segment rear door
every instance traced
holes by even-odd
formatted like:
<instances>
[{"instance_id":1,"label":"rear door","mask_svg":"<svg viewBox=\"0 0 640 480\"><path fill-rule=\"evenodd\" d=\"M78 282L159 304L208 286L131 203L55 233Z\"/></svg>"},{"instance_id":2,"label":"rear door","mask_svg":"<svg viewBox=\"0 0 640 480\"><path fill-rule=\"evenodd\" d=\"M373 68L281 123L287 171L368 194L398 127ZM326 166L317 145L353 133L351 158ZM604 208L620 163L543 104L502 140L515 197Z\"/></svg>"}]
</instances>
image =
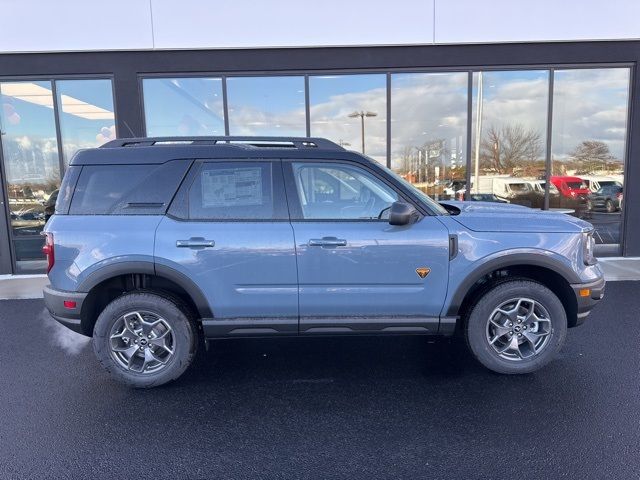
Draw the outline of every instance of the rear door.
<instances>
[{"instance_id":1,"label":"rear door","mask_svg":"<svg viewBox=\"0 0 640 480\"><path fill-rule=\"evenodd\" d=\"M287 191L295 236L298 263L300 326L301 333L413 332L436 332L439 322L438 317L444 303L448 280L449 244L448 231L436 216L424 216L409 226L392 226L387 221L388 208L396 200L406 201L394 187L370 169L354 162L340 161L284 161Z\"/></svg>"},{"instance_id":2,"label":"rear door","mask_svg":"<svg viewBox=\"0 0 640 480\"><path fill-rule=\"evenodd\" d=\"M170 268L187 276L201 289L213 312L213 319L204 319L203 323L207 336L261 334L296 333L298 321L297 275L293 233L288 214L284 192L281 162L268 160L246 161L213 160L196 162L173 202L168 214L159 225L156 236L155 259L158 268Z\"/></svg>"}]
</instances>

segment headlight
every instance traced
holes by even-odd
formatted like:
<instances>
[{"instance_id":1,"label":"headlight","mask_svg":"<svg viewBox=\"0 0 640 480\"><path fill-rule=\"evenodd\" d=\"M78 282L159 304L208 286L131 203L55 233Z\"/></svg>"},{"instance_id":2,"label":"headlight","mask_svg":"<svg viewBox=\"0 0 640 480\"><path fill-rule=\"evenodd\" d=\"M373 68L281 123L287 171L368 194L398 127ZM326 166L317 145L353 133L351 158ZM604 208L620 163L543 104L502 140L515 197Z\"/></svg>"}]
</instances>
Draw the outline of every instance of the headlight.
<instances>
[{"instance_id":1,"label":"headlight","mask_svg":"<svg viewBox=\"0 0 640 480\"><path fill-rule=\"evenodd\" d=\"M586 265L594 265L597 261L594 256L595 241L593 237L593 231L589 231L591 232L583 233L583 260Z\"/></svg>"}]
</instances>

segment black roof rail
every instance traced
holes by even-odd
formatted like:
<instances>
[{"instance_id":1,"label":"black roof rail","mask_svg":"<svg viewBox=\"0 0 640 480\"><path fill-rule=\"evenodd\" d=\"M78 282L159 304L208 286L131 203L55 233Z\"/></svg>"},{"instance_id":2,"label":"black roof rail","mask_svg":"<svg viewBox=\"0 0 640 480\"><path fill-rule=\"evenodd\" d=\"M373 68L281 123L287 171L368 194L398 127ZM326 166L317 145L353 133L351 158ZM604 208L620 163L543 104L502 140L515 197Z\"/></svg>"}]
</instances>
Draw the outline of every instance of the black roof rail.
<instances>
[{"instance_id":1,"label":"black roof rail","mask_svg":"<svg viewBox=\"0 0 640 480\"><path fill-rule=\"evenodd\" d=\"M300 149L315 148L326 150L337 150L344 151L343 147L329 140L323 138L309 137L282 137L260 136L195 136L193 137L154 137L124 138L113 140L102 145L101 148L111 148L145 146L186 144L193 145L202 145L231 144L268 148L296 148Z\"/></svg>"}]
</instances>

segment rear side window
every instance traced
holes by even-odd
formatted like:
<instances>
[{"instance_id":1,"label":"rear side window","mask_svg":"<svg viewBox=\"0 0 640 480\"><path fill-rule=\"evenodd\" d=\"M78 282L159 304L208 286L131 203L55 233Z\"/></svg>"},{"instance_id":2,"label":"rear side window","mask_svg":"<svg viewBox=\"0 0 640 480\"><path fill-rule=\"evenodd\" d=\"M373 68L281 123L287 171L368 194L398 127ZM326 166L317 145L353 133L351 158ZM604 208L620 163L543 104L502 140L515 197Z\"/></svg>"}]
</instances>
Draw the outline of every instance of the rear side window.
<instances>
[{"instance_id":1,"label":"rear side window","mask_svg":"<svg viewBox=\"0 0 640 480\"><path fill-rule=\"evenodd\" d=\"M53 205L55 205L55 214L67 214L69 210L74 191L74 187L77 181L82 168L79 166L70 166L65 173L59 190L53 192L45 204L45 211Z\"/></svg>"},{"instance_id":2,"label":"rear side window","mask_svg":"<svg viewBox=\"0 0 640 480\"><path fill-rule=\"evenodd\" d=\"M189 189L188 200L188 215L190 219L201 220L262 220L287 219L286 207L277 192L282 192L281 175L279 163L275 164L271 162L204 162Z\"/></svg>"},{"instance_id":3,"label":"rear side window","mask_svg":"<svg viewBox=\"0 0 640 480\"><path fill-rule=\"evenodd\" d=\"M187 160L176 160L159 165L114 165L84 166L79 176L69 212L71 214L101 215L108 214L132 215L141 214L163 214L174 195L191 162Z\"/></svg>"}]
</instances>

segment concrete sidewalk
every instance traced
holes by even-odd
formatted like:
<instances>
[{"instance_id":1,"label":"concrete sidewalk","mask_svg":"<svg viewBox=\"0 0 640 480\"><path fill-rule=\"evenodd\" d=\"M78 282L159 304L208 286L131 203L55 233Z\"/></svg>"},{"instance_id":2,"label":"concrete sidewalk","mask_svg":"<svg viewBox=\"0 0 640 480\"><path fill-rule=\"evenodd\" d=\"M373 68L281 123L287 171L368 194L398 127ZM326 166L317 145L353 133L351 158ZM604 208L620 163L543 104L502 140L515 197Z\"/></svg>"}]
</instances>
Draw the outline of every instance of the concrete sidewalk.
<instances>
[{"instance_id":1,"label":"concrete sidewalk","mask_svg":"<svg viewBox=\"0 0 640 480\"><path fill-rule=\"evenodd\" d=\"M0 300L7 299L29 299L42 298L42 288L49 283L46 275L0 275ZM605 277L607 281L636 281L640 280L640 258L606 257L599 260L605 272Z\"/></svg>"}]
</instances>

